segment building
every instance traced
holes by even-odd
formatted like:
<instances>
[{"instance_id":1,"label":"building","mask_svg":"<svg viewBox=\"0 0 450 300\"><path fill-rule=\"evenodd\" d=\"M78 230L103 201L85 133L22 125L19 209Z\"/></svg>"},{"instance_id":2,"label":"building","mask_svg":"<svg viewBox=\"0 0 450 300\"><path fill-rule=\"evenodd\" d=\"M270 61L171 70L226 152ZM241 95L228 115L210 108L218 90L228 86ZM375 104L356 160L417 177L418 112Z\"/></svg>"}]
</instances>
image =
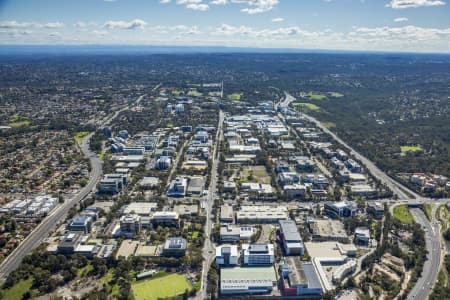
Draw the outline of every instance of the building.
<instances>
[{"instance_id":1,"label":"building","mask_svg":"<svg viewBox=\"0 0 450 300\"><path fill-rule=\"evenodd\" d=\"M149 216L151 212L155 211L156 210L158 206L156 202L133 202L129 204L128 204L123 207L122 208L122 213L125 214L136 214L142 216Z\"/></svg>"},{"instance_id":2,"label":"building","mask_svg":"<svg viewBox=\"0 0 450 300\"><path fill-rule=\"evenodd\" d=\"M194 177L190 177L189 181L188 190L187 189L188 194L193 195L198 195L202 194L204 187L204 178L201 176L192 176Z\"/></svg>"},{"instance_id":3,"label":"building","mask_svg":"<svg viewBox=\"0 0 450 300\"><path fill-rule=\"evenodd\" d=\"M60 242L57 247L57 249L58 253L67 254L73 254L77 246L81 244L82 236L80 233L70 233L65 236L62 237Z\"/></svg>"},{"instance_id":4,"label":"building","mask_svg":"<svg viewBox=\"0 0 450 300\"><path fill-rule=\"evenodd\" d=\"M280 220L284 220L288 219L288 212L286 207L281 205L275 206L260 206L254 205L256 206L241 206L241 210L237 212L236 216L237 222L242 224L246 224L253 223L251 224L268 223L275 223Z\"/></svg>"},{"instance_id":5,"label":"building","mask_svg":"<svg viewBox=\"0 0 450 300\"><path fill-rule=\"evenodd\" d=\"M178 177L170 183L169 189L167 193L167 196L172 197L184 197L186 196L187 188L187 179L182 177Z\"/></svg>"},{"instance_id":6,"label":"building","mask_svg":"<svg viewBox=\"0 0 450 300\"><path fill-rule=\"evenodd\" d=\"M356 260L352 259L350 260L349 260L344 264L340 266L333 272L332 276L332 280L335 284L339 284L343 279L349 275L354 272L357 266Z\"/></svg>"},{"instance_id":7,"label":"building","mask_svg":"<svg viewBox=\"0 0 450 300\"><path fill-rule=\"evenodd\" d=\"M353 202L346 201L343 201L339 202L328 202L324 204L324 210L327 215L331 218L335 218L350 217L356 215L358 208L357 210L357 205Z\"/></svg>"},{"instance_id":8,"label":"building","mask_svg":"<svg viewBox=\"0 0 450 300\"><path fill-rule=\"evenodd\" d=\"M281 280L283 292L283 295L288 296L319 296L318 300L322 294L322 287L316 269L312 263L301 262L299 259L293 258L290 260L285 262L282 267L281 276Z\"/></svg>"},{"instance_id":9,"label":"building","mask_svg":"<svg viewBox=\"0 0 450 300\"><path fill-rule=\"evenodd\" d=\"M81 232L85 234L90 233L92 226L93 221L92 217L86 215L82 215L74 219L70 223L67 228L70 231Z\"/></svg>"},{"instance_id":10,"label":"building","mask_svg":"<svg viewBox=\"0 0 450 300\"><path fill-rule=\"evenodd\" d=\"M101 248L97 245L83 245L79 244L74 250L74 254L76 254L84 256L88 258L92 258L97 254L100 249Z\"/></svg>"},{"instance_id":11,"label":"building","mask_svg":"<svg viewBox=\"0 0 450 300\"><path fill-rule=\"evenodd\" d=\"M368 245L370 241L370 231L368 228L364 227L357 227L355 230L355 235L354 233L355 240L355 244Z\"/></svg>"},{"instance_id":12,"label":"building","mask_svg":"<svg viewBox=\"0 0 450 300\"><path fill-rule=\"evenodd\" d=\"M138 233L140 232L142 226L141 223L141 218L139 215L135 214L127 214L129 215L125 215L120 218L120 232L128 237L132 237Z\"/></svg>"},{"instance_id":13,"label":"building","mask_svg":"<svg viewBox=\"0 0 450 300\"><path fill-rule=\"evenodd\" d=\"M256 230L252 227L247 226L243 226L239 227L231 225L227 225L225 226L221 226L220 229L220 238L221 242L236 242L241 240L248 241L249 241L254 234Z\"/></svg>"},{"instance_id":14,"label":"building","mask_svg":"<svg viewBox=\"0 0 450 300\"><path fill-rule=\"evenodd\" d=\"M139 182L139 186L145 189L151 189L156 188L158 187L160 182L158 177L143 177Z\"/></svg>"},{"instance_id":15,"label":"building","mask_svg":"<svg viewBox=\"0 0 450 300\"><path fill-rule=\"evenodd\" d=\"M348 243L349 239L342 222L338 220L320 219L310 219L308 222L310 230L311 231L313 240L318 241L338 241L344 243Z\"/></svg>"},{"instance_id":16,"label":"building","mask_svg":"<svg viewBox=\"0 0 450 300\"><path fill-rule=\"evenodd\" d=\"M126 147L121 151L125 154L130 155L144 155L145 151L145 147Z\"/></svg>"},{"instance_id":17,"label":"building","mask_svg":"<svg viewBox=\"0 0 450 300\"><path fill-rule=\"evenodd\" d=\"M156 164L156 168L160 170L167 170L170 168L172 160L171 157L167 156L160 156L158 160L157 158Z\"/></svg>"},{"instance_id":18,"label":"building","mask_svg":"<svg viewBox=\"0 0 450 300\"><path fill-rule=\"evenodd\" d=\"M231 268L220 268L220 293L224 295L241 294L259 294L270 293L277 282L277 277L274 269L271 265L270 267L263 267L241 268L237 267Z\"/></svg>"},{"instance_id":19,"label":"building","mask_svg":"<svg viewBox=\"0 0 450 300\"><path fill-rule=\"evenodd\" d=\"M243 264L249 266L272 265L274 262L274 246L271 244L243 244L242 246Z\"/></svg>"},{"instance_id":20,"label":"building","mask_svg":"<svg viewBox=\"0 0 450 300\"><path fill-rule=\"evenodd\" d=\"M233 223L234 219L234 215L233 208L231 205L222 205L220 209L220 216L219 218L220 222L231 223Z\"/></svg>"},{"instance_id":21,"label":"building","mask_svg":"<svg viewBox=\"0 0 450 300\"><path fill-rule=\"evenodd\" d=\"M181 257L185 255L186 254L187 242L185 238L171 237L173 238L169 238L165 241L161 255L167 257Z\"/></svg>"},{"instance_id":22,"label":"building","mask_svg":"<svg viewBox=\"0 0 450 300\"><path fill-rule=\"evenodd\" d=\"M173 212L169 211L170 212L164 211L166 212L154 212L151 216L151 221L154 227L155 226L161 225L168 226L174 226L178 227L179 225L179 215L177 212Z\"/></svg>"},{"instance_id":23,"label":"building","mask_svg":"<svg viewBox=\"0 0 450 300\"><path fill-rule=\"evenodd\" d=\"M232 266L237 265L238 261L238 249L236 245L223 245L216 247L216 262L218 265L225 266Z\"/></svg>"},{"instance_id":24,"label":"building","mask_svg":"<svg viewBox=\"0 0 450 300\"><path fill-rule=\"evenodd\" d=\"M302 197L306 195L307 189L305 185L301 184L291 184L287 185L284 185L283 190L286 196L293 197Z\"/></svg>"},{"instance_id":25,"label":"building","mask_svg":"<svg viewBox=\"0 0 450 300\"><path fill-rule=\"evenodd\" d=\"M119 192L120 192L121 188L119 187L121 186L119 181L114 179L101 179L99 185L99 193L108 194L115 194Z\"/></svg>"},{"instance_id":26,"label":"building","mask_svg":"<svg viewBox=\"0 0 450 300\"><path fill-rule=\"evenodd\" d=\"M295 222L292 220L279 220L280 230L280 240L283 246L286 255L304 255L304 248L303 241L301 237Z\"/></svg>"},{"instance_id":27,"label":"building","mask_svg":"<svg viewBox=\"0 0 450 300\"><path fill-rule=\"evenodd\" d=\"M375 218L380 219L383 217L384 213L384 206L382 203L378 202L368 202L366 208L367 213L372 214Z\"/></svg>"}]
</instances>

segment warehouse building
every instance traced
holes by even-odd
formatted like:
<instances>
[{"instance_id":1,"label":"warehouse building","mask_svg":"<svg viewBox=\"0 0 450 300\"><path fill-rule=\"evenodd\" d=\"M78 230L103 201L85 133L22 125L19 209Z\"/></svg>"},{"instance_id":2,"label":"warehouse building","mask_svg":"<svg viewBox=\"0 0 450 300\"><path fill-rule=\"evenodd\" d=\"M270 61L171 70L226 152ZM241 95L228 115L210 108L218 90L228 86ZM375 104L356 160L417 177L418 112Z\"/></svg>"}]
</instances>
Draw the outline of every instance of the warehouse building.
<instances>
[{"instance_id":1,"label":"warehouse building","mask_svg":"<svg viewBox=\"0 0 450 300\"><path fill-rule=\"evenodd\" d=\"M231 268L221 268L220 273L220 293L224 295L241 294L261 294L270 293L277 284L277 278L275 270L272 266L268 267L263 267L241 268L237 267Z\"/></svg>"}]
</instances>

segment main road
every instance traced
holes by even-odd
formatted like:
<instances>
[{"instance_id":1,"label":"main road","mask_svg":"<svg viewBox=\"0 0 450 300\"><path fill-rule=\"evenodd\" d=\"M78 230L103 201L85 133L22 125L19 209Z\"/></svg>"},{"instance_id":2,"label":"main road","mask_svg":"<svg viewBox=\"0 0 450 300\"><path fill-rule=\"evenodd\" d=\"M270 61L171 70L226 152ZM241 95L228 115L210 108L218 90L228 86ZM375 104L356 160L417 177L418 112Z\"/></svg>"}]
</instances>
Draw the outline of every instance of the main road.
<instances>
[{"instance_id":1,"label":"main road","mask_svg":"<svg viewBox=\"0 0 450 300\"><path fill-rule=\"evenodd\" d=\"M433 213L431 222L426 218L422 211L413 209L412 212L416 222L424 227L426 243L426 247L428 251L427 259L421 276L414 287L408 295L408 299L412 299L425 300L430 290L433 286L436 280L440 268L441 252L441 248L440 227ZM375 164L350 146L316 119L308 115L301 113L304 118L313 123L324 132L330 135L336 141L351 151L351 155L360 161L368 170L373 176L389 187L398 198L404 201L408 204L419 204L431 201L431 199L423 197L395 180L378 168ZM290 103L296 100L293 96L285 91L285 98L274 106L276 109L280 108L285 109L289 107ZM434 200L443 203L448 202L449 199Z\"/></svg>"},{"instance_id":2,"label":"main road","mask_svg":"<svg viewBox=\"0 0 450 300\"><path fill-rule=\"evenodd\" d=\"M202 282L201 289L198 293L196 298L201 300L208 299L207 290L207 278L210 266L215 258L215 249L212 238L211 233L213 222L212 210L216 196L218 176L218 168L220 149L220 145L223 138L222 132L222 128L224 120L224 114L221 109L219 112L219 120L216 134L215 143L212 159L212 166L210 175L211 177L208 194L206 197L206 204L205 208L206 212L206 221L204 229L205 233L205 240L203 250L203 259L204 257L202 272Z\"/></svg>"},{"instance_id":3,"label":"main road","mask_svg":"<svg viewBox=\"0 0 450 300\"><path fill-rule=\"evenodd\" d=\"M101 179L103 162L99 159L95 153L90 150L89 145L89 139L93 136L93 132L83 139L79 146L84 155L90 159L91 170L88 184L81 189L76 195L69 195L61 205L60 205L39 223L36 227L0 265L0 281L4 281L11 272L18 268L23 258L39 245L48 235L64 218L71 208L82 200L94 190L99 180ZM133 103L126 106L109 117L102 122L101 126L105 126L111 123L119 114L121 112L128 109L133 105L139 103L145 95L142 95Z\"/></svg>"}]
</instances>

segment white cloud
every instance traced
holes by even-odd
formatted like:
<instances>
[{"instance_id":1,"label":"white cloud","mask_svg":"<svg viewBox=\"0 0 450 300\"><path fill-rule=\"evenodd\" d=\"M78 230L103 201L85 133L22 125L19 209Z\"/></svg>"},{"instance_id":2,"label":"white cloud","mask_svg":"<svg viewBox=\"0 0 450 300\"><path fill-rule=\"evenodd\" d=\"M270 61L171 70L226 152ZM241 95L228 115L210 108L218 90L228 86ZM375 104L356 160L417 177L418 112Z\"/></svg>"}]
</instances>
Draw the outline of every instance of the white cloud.
<instances>
[{"instance_id":1,"label":"white cloud","mask_svg":"<svg viewBox=\"0 0 450 300\"><path fill-rule=\"evenodd\" d=\"M382 38L386 40L405 40L413 42L422 42L428 40L438 40L440 39L449 41L450 37L450 28L443 29L431 28L426 28L414 26L392 27L385 26L383 27L376 27L372 28L364 27L357 27L350 35L354 36L358 36L370 38Z\"/></svg>"},{"instance_id":2,"label":"white cloud","mask_svg":"<svg viewBox=\"0 0 450 300\"><path fill-rule=\"evenodd\" d=\"M35 22L27 22L7 21L1 21L0 24L0 28L6 28L10 29L15 28L42 28L49 29L60 28L65 26L64 23L58 22L41 23Z\"/></svg>"},{"instance_id":3,"label":"white cloud","mask_svg":"<svg viewBox=\"0 0 450 300\"><path fill-rule=\"evenodd\" d=\"M76 23L75 22L74 26L79 28L83 28L97 26L97 23L93 22L86 22L80 21Z\"/></svg>"},{"instance_id":4,"label":"white cloud","mask_svg":"<svg viewBox=\"0 0 450 300\"><path fill-rule=\"evenodd\" d=\"M187 8L192 10L203 11L209 10L209 5L201 2L204 0L177 0L177 2L175 2L179 5L183 5Z\"/></svg>"},{"instance_id":5,"label":"white cloud","mask_svg":"<svg viewBox=\"0 0 450 300\"><path fill-rule=\"evenodd\" d=\"M274 23L280 22L283 22L284 20L284 18L275 18L270 21Z\"/></svg>"},{"instance_id":6,"label":"white cloud","mask_svg":"<svg viewBox=\"0 0 450 300\"><path fill-rule=\"evenodd\" d=\"M129 29L127 30L136 29L142 29L147 23L144 21L139 19L135 19L128 22L126 21L109 21L104 24L103 27L109 29Z\"/></svg>"},{"instance_id":7,"label":"white cloud","mask_svg":"<svg viewBox=\"0 0 450 300\"><path fill-rule=\"evenodd\" d=\"M186 4L186 8L193 10L201 11L205 11L209 10L209 5L207 4L202 3L198 4L196 3Z\"/></svg>"},{"instance_id":8,"label":"white cloud","mask_svg":"<svg viewBox=\"0 0 450 300\"><path fill-rule=\"evenodd\" d=\"M166 4L171 3L171 0L160 0L161 5L162 4Z\"/></svg>"},{"instance_id":9,"label":"white cloud","mask_svg":"<svg viewBox=\"0 0 450 300\"><path fill-rule=\"evenodd\" d=\"M50 38L54 39L58 39L62 37L61 33L57 32L51 32L53 33L49 33L48 36Z\"/></svg>"},{"instance_id":10,"label":"white cloud","mask_svg":"<svg viewBox=\"0 0 450 300\"><path fill-rule=\"evenodd\" d=\"M210 2L210 4L217 5L225 5L229 3L229 1L227 0L214 0Z\"/></svg>"},{"instance_id":11,"label":"white cloud","mask_svg":"<svg viewBox=\"0 0 450 300\"><path fill-rule=\"evenodd\" d=\"M395 18L394 21L395 22L404 22L408 21L408 18L402 17L397 17L399 18Z\"/></svg>"},{"instance_id":12,"label":"white cloud","mask_svg":"<svg viewBox=\"0 0 450 300\"><path fill-rule=\"evenodd\" d=\"M272 10L279 2L279 0L230 0L234 3L245 4L249 7L240 10L243 12L249 14L256 14L266 12Z\"/></svg>"},{"instance_id":13,"label":"white cloud","mask_svg":"<svg viewBox=\"0 0 450 300\"><path fill-rule=\"evenodd\" d=\"M386 7L390 7L394 9L413 8L429 6L439 6L447 4L443 1L439 0L391 0L390 3L386 4Z\"/></svg>"}]
</instances>

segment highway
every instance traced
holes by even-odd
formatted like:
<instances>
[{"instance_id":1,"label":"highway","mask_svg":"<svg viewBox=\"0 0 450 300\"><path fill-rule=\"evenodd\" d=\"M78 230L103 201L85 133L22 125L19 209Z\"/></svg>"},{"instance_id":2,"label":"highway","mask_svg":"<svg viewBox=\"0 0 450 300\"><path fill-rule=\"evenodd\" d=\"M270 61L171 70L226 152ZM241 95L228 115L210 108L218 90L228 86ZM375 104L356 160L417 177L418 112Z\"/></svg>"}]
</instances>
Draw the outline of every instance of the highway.
<instances>
[{"instance_id":1,"label":"highway","mask_svg":"<svg viewBox=\"0 0 450 300\"><path fill-rule=\"evenodd\" d=\"M427 254L427 259L424 264L422 274L408 296L408 299L426 299L429 293L435 284L440 267L441 257L441 250L439 224L435 220L430 223L423 211L419 208L412 208L410 210L417 223L422 224L425 234Z\"/></svg>"},{"instance_id":2,"label":"highway","mask_svg":"<svg viewBox=\"0 0 450 300\"><path fill-rule=\"evenodd\" d=\"M204 257L202 272L202 282L201 289L198 293L196 299L203 300L208 299L207 290L207 276L211 265L215 258L215 248L210 234L213 226L213 221L212 210L217 191L218 171L219 156L220 150L220 141L223 139L222 128L224 120L224 114L221 109L219 112L219 119L215 141L215 145L212 158L211 179L207 197L206 198L206 221L204 230L205 232L205 241L203 249L203 259Z\"/></svg>"},{"instance_id":3,"label":"highway","mask_svg":"<svg viewBox=\"0 0 450 300\"><path fill-rule=\"evenodd\" d=\"M73 206L77 204L93 191L95 190L97 184L101 178L102 174L102 168L103 162L98 158L96 154L89 149L89 140L94 133L91 133L83 139L79 146L84 155L90 160L91 170L88 184L84 187L75 195L68 195L64 202L56 208L46 217L36 227L2 263L0 266L0 282L3 282L11 272L18 268L23 258L40 244L59 223L63 221L66 215ZM145 95L142 95L133 103L117 111L103 121L100 127L110 124L119 114L121 112L128 109L133 105L139 103Z\"/></svg>"},{"instance_id":4,"label":"highway","mask_svg":"<svg viewBox=\"0 0 450 300\"><path fill-rule=\"evenodd\" d=\"M427 259L421 276L414 287L408 295L408 299L425 300L427 297L436 280L440 268L441 256L441 241L440 226L433 213L431 224L421 210L411 209L416 222L424 227L425 233L426 245L428 252ZM384 172L378 168L375 164L350 146L327 128L318 120L308 115L301 113L303 117L313 123L324 132L328 134L337 142L350 150L350 154L361 162L373 176L388 186L399 199L404 201L396 204L420 204L433 201L416 193L390 177ZM275 105L275 109L289 107L290 103L296 100L293 96L285 91L285 99ZM433 200L439 203L444 203L450 201L448 199Z\"/></svg>"}]
</instances>

